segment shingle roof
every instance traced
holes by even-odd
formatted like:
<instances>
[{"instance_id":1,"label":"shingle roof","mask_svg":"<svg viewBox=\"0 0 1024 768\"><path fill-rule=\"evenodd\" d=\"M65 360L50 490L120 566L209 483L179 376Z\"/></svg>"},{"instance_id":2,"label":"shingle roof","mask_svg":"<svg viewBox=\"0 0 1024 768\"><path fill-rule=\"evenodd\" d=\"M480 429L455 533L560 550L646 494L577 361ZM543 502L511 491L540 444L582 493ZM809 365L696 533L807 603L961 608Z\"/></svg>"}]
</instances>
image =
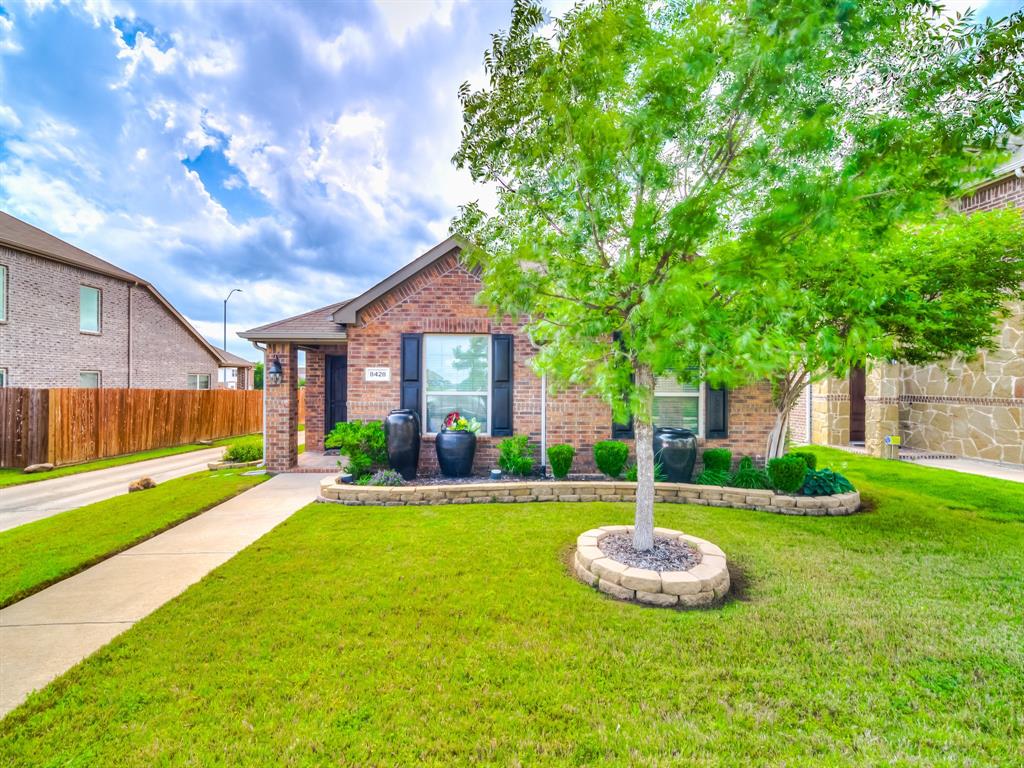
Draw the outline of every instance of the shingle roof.
<instances>
[{"instance_id":1,"label":"shingle roof","mask_svg":"<svg viewBox=\"0 0 1024 768\"><path fill-rule=\"evenodd\" d=\"M255 341L289 340L300 341L341 341L346 338L345 327L331 320L332 314L346 304L347 300L315 309L305 313L280 320L239 333L239 337Z\"/></svg>"},{"instance_id":2,"label":"shingle roof","mask_svg":"<svg viewBox=\"0 0 1024 768\"><path fill-rule=\"evenodd\" d=\"M253 362L232 353L226 350L218 348L218 352L224 365L221 367L228 367L235 368L237 367L250 368L254 366Z\"/></svg>"},{"instance_id":3,"label":"shingle roof","mask_svg":"<svg viewBox=\"0 0 1024 768\"><path fill-rule=\"evenodd\" d=\"M19 219L0 210L0 244L38 257L71 265L96 273L133 283L149 290L158 301L215 357L224 362L229 362L225 357L226 353L210 344L174 307L151 283L139 277Z\"/></svg>"}]
</instances>

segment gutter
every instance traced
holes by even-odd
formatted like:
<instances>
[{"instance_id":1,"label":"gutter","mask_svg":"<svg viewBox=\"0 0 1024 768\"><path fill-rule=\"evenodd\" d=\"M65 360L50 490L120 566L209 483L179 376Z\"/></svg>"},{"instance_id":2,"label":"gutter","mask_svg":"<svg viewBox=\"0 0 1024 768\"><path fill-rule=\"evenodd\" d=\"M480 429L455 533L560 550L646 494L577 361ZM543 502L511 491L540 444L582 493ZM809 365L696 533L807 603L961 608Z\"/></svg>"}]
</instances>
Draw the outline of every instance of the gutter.
<instances>
[{"instance_id":1,"label":"gutter","mask_svg":"<svg viewBox=\"0 0 1024 768\"><path fill-rule=\"evenodd\" d=\"M267 453L267 393L266 370L266 347L260 347L258 341L252 341L252 346L263 353L264 367L264 380L262 388L262 426L263 458L261 466L266 467ZM254 374L253 375L253 386L255 385Z\"/></svg>"}]
</instances>

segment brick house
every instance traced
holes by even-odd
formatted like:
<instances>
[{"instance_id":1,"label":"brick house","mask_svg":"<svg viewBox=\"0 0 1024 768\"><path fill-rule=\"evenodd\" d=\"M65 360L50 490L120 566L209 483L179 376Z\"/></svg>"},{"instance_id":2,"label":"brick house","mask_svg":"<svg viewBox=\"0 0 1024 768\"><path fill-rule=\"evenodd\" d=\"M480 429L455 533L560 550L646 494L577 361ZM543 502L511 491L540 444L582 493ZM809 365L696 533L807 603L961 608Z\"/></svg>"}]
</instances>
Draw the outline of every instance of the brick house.
<instances>
[{"instance_id":1,"label":"brick house","mask_svg":"<svg viewBox=\"0 0 1024 768\"><path fill-rule=\"evenodd\" d=\"M250 388L252 363L212 346L150 283L6 213L0 211L0 386L35 387L112 387L121 388L206 389L216 386L219 368L235 369Z\"/></svg>"},{"instance_id":2,"label":"brick house","mask_svg":"<svg viewBox=\"0 0 1024 768\"><path fill-rule=\"evenodd\" d=\"M929 453L964 457L1024 466L1024 305L1010 304L1011 315L996 332L997 349L980 353L974 361L952 360L928 366L877 364L866 371L854 370L848 379L829 379L815 384L803 393L791 416L790 437L794 442L841 446L862 445L869 454L884 455L886 435L898 435L905 447ZM970 213L1012 206L1024 211L1024 144L1019 144L1009 161L1000 166L991 180L975 188L958 203L960 210Z\"/></svg>"},{"instance_id":3,"label":"brick house","mask_svg":"<svg viewBox=\"0 0 1024 768\"><path fill-rule=\"evenodd\" d=\"M534 351L528 338L513 322L496 320L473 301L480 288L480 279L462 266L457 241L449 238L357 297L244 332L240 336L265 346L266 365L279 360L283 373L282 385L266 387L267 467L274 471L285 471L297 465L297 352L305 351L306 453L322 451L324 433L335 423L348 420L380 420L399 406L418 410L423 426L420 472L436 471L433 437L446 414L454 409L483 422L473 469L478 474L496 466L498 441L509 435L527 434L538 451L557 443L571 443L577 450L575 470L592 470L592 444L613 437L632 443L630 428L613 424L609 406L577 389L546 392L543 379L534 374L529 363ZM657 425L686 426L698 434L701 447L728 446L738 455L763 456L774 417L767 384L729 391L682 387L673 379L660 380L656 392Z\"/></svg>"}]
</instances>

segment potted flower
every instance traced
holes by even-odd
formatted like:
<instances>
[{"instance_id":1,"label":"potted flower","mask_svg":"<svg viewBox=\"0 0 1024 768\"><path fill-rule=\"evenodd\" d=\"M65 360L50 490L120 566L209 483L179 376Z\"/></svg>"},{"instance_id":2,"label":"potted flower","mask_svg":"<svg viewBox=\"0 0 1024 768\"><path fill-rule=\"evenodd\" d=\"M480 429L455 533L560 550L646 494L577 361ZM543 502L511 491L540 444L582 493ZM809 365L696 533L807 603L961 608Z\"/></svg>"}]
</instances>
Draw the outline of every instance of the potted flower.
<instances>
[{"instance_id":1,"label":"potted flower","mask_svg":"<svg viewBox=\"0 0 1024 768\"><path fill-rule=\"evenodd\" d=\"M456 410L446 416L441 430L436 437L435 446L439 464L442 474L448 477L465 477L471 474L477 438L481 425L476 419L465 419Z\"/></svg>"}]
</instances>

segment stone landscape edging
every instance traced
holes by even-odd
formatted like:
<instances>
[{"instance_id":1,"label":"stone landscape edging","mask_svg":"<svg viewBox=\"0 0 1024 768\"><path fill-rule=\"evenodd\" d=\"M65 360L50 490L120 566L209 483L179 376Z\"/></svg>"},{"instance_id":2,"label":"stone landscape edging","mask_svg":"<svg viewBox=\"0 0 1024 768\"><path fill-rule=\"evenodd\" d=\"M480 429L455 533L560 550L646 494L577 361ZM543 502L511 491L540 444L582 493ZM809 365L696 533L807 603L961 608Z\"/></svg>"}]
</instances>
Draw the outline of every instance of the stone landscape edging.
<instances>
[{"instance_id":1,"label":"stone landscape edging","mask_svg":"<svg viewBox=\"0 0 1024 768\"><path fill-rule=\"evenodd\" d=\"M208 463L208 469L212 471L223 469L240 468L254 467L263 464L263 459L247 462L218 461Z\"/></svg>"},{"instance_id":2,"label":"stone landscape edging","mask_svg":"<svg viewBox=\"0 0 1024 768\"><path fill-rule=\"evenodd\" d=\"M627 481L555 481L547 480L437 485L365 486L339 483L328 477L320 485L320 501L358 506L374 506L434 505L495 502L516 503L551 501L580 501L635 502L636 483ZM777 494L772 491L674 483L655 483L655 501L661 503L682 503L756 510L780 514L803 516L839 516L852 514L860 508L860 494L856 492L826 496L806 496Z\"/></svg>"},{"instance_id":3,"label":"stone landscape edging","mask_svg":"<svg viewBox=\"0 0 1024 768\"><path fill-rule=\"evenodd\" d=\"M661 607L707 607L721 600L728 592L731 585L725 553L711 542L676 530L656 527L654 531L656 537L680 540L698 550L702 559L697 565L685 570L657 571L629 566L605 554L599 547L600 540L613 533L632 533L634 525L607 525L586 531L578 537L573 563L577 578L602 592L622 600L633 600Z\"/></svg>"}]
</instances>

